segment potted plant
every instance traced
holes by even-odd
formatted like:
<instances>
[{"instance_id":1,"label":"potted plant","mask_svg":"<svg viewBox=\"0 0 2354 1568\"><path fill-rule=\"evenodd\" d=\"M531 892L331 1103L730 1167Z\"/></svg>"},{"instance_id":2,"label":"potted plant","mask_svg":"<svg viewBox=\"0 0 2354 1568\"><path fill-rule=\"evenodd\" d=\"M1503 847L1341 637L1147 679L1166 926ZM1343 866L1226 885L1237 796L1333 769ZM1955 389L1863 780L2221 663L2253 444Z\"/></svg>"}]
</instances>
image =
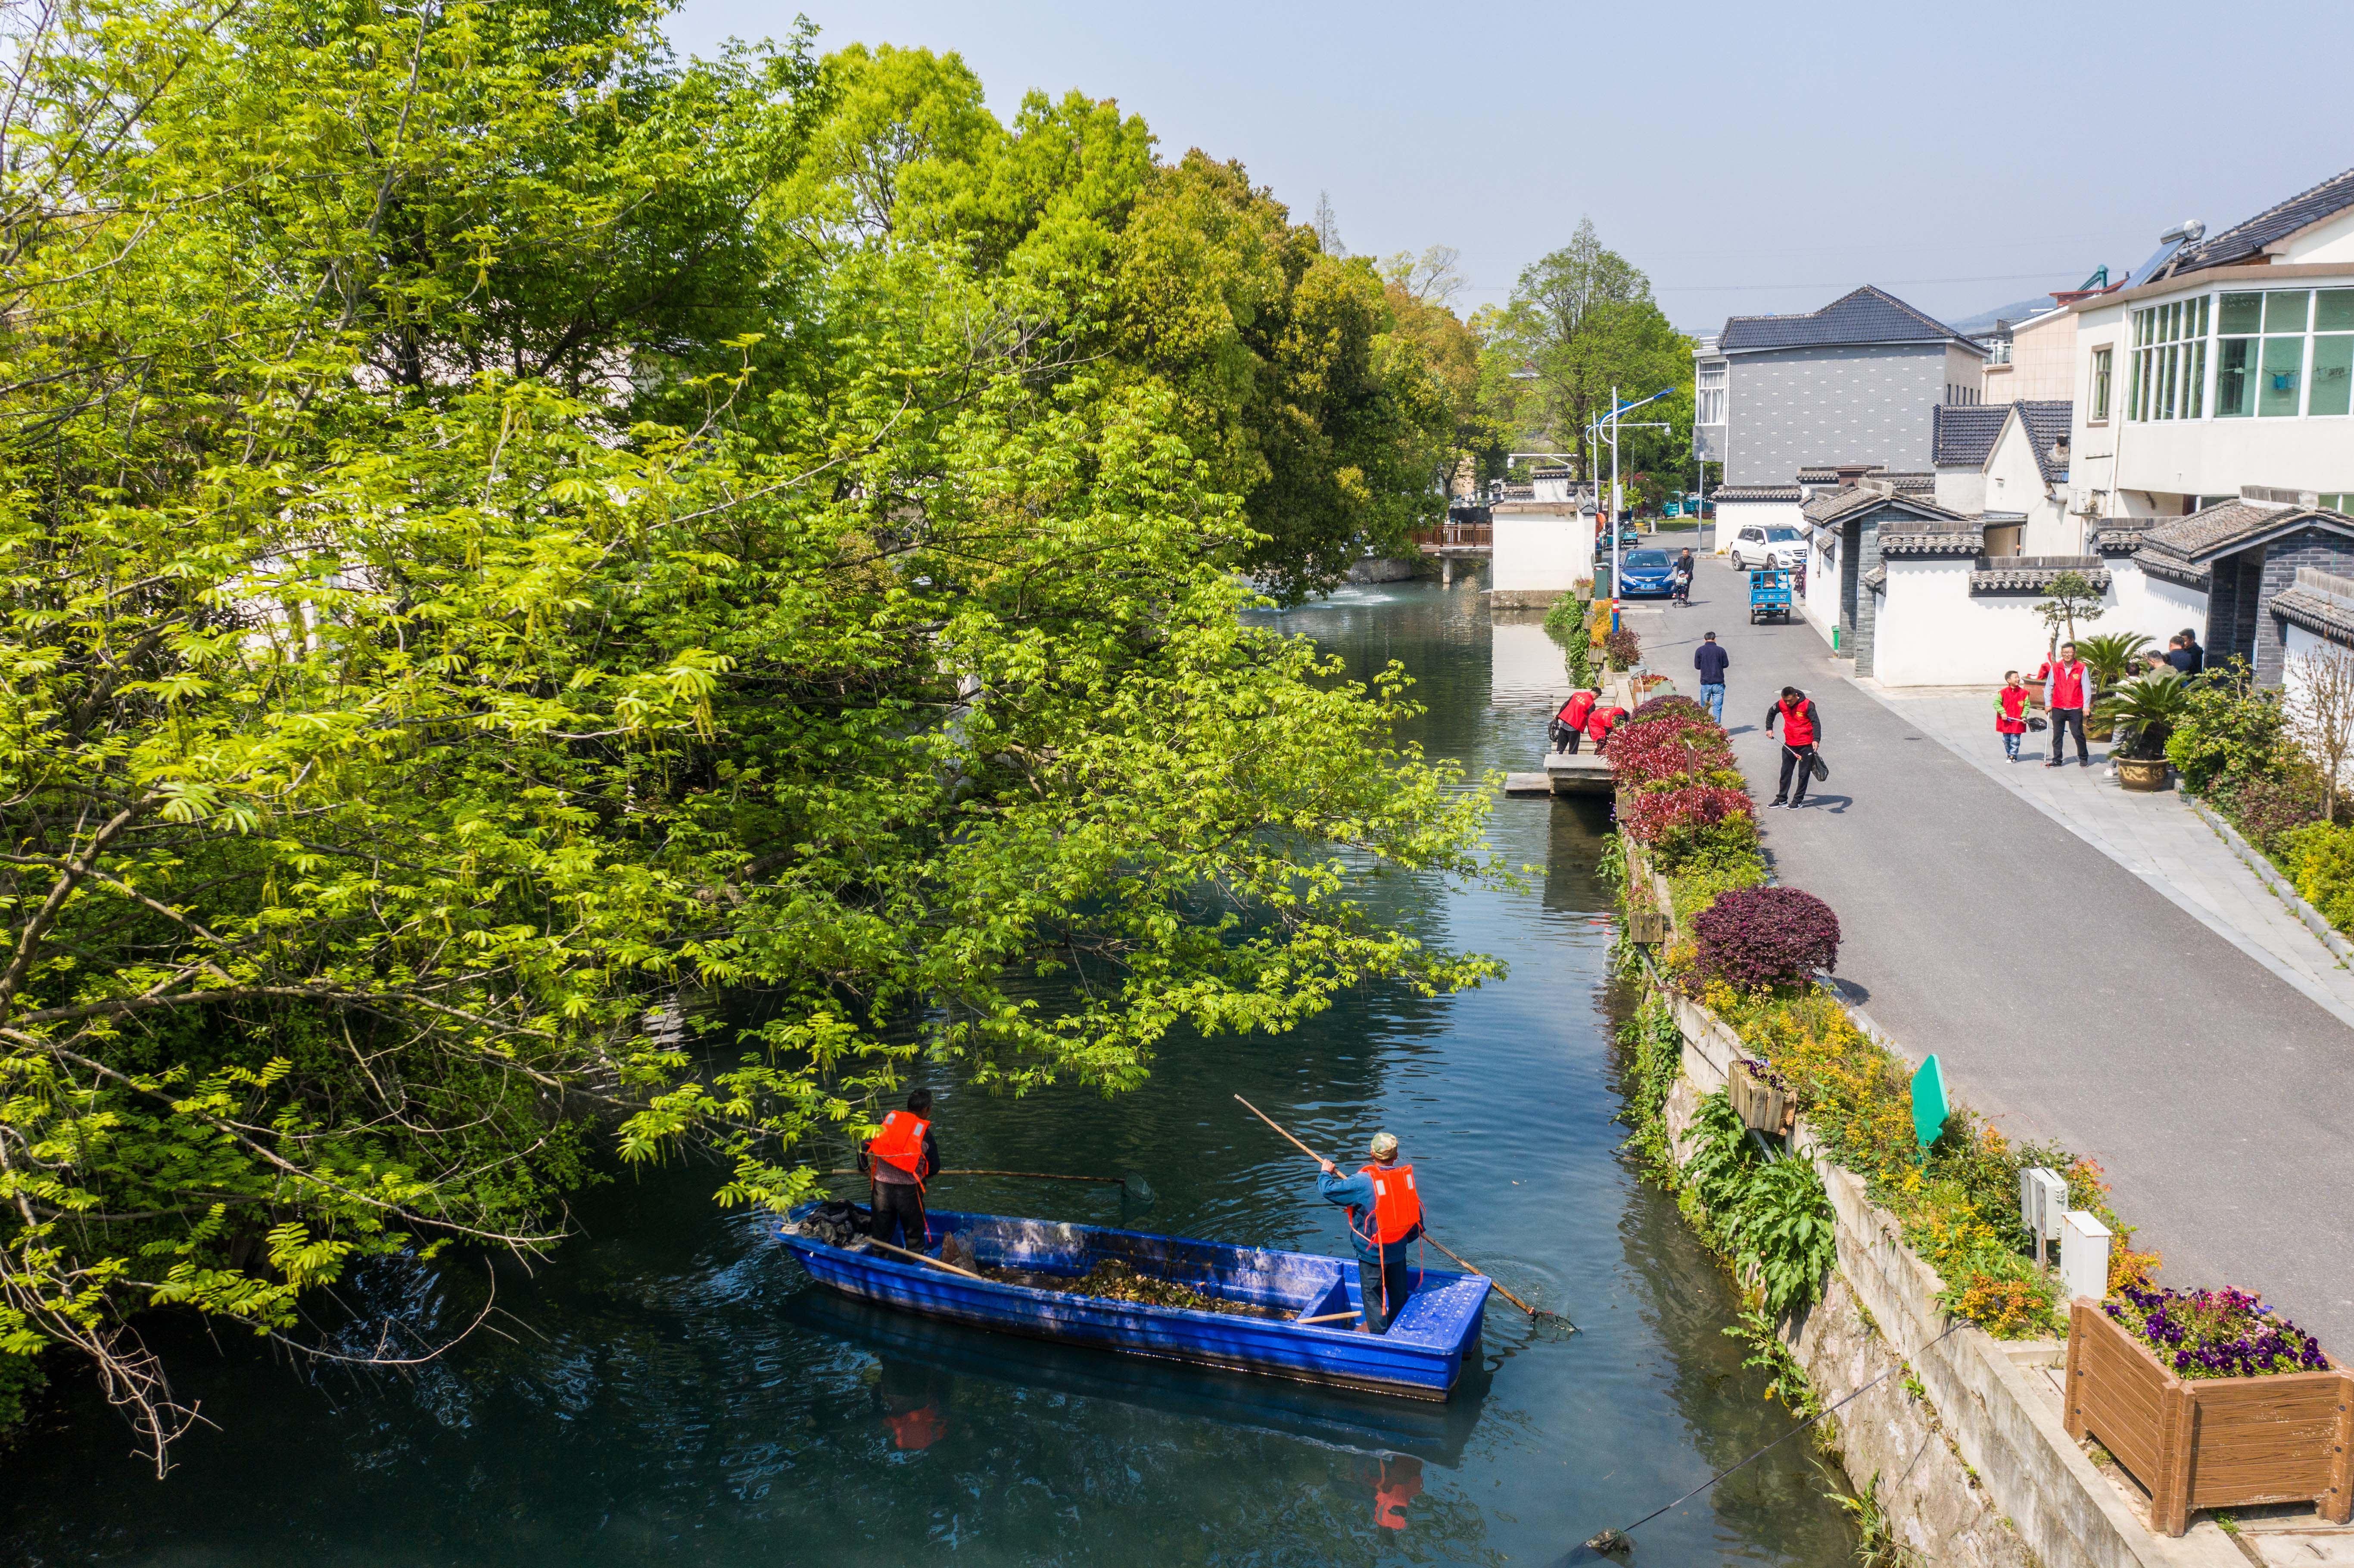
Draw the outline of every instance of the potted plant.
<instances>
[{"instance_id":1,"label":"potted plant","mask_svg":"<svg viewBox=\"0 0 2354 1568\"><path fill-rule=\"evenodd\" d=\"M1787 1083L1763 1059L1735 1058L1728 1077L1728 1102L1748 1128L1776 1138L1788 1132L1795 1123L1798 1097Z\"/></svg>"},{"instance_id":2,"label":"potted plant","mask_svg":"<svg viewBox=\"0 0 2354 1568\"><path fill-rule=\"evenodd\" d=\"M2112 693L2129 675L2141 652L2152 641L2148 636L2135 632L2118 632L2086 636L2077 641L2078 654L2094 678L2095 706L2086 728L2090 739L2112 739L2114 727L2098 707L2098 699Z\"/></svg>"},{"instance_id":3,"label":"potted plant","mask_svg":"<svg viewBox=\"0 0 2354 1568\"><path fill-rule=\"evenodd\" d=\"M2310 1500L2325 1519L2342 1524L2354 1515L2354 1378L2322 1352L2315 1341L2245 1292L2149 1290L2127 1286L2105 1304L2079 1297L2071 1307L2064 1425L2072 1438L2094 1438L2150 1492L2152 1528L2168 1536L2185 1533L2190 1510Z\"/></svg>"},{"instance_id":4,"label":"potted plant","mask_svg":"<svg viewBox=\"0 0 2354 1568\"><path fill-rule=\"evenodd\" d=\"M2146 792L2164 789L2168 781L2167 740L2189 710L2190 694L2187 677L2170 671L2125 682L2099 704L2097 711L2122 738L2112 753L2123 789Z\"/></svg>"}]
</instances>

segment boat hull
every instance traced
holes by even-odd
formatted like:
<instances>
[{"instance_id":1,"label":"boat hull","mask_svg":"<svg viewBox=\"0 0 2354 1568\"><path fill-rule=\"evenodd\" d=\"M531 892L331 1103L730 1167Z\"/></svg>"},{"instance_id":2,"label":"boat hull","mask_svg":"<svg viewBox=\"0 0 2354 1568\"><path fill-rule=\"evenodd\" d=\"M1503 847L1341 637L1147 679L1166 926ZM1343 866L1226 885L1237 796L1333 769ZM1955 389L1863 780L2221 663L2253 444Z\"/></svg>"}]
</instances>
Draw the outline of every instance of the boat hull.
<instances>
[{"instance_id":1,"label":"boat hull","mask_svg":"<svg viewBox=\"0 0 2354 1568\"><path fill-rule=\"evenodd\" d=\"M800 1234L791 1226L801 1209L778 1233L816 1280L847 1296L910 1312L1056 1343L1409 1398L1441 1402L1453 1391L1479 1341L1490 1281L1478 1275L1428 1270L1386 1334L1363 1334L1350 1322L1304 1326L1287 1320L1359 1307L1354 1264L1325 1256L1051 1222L945 1212L929 1214L932 1240L960 1231L982 1265L1076 1277L1108 1258L1225 1298L1280 1309L1282 1319L1118 1301L971 1278L864 1249L836 1247Z\"/></svg>"}]
</instances>

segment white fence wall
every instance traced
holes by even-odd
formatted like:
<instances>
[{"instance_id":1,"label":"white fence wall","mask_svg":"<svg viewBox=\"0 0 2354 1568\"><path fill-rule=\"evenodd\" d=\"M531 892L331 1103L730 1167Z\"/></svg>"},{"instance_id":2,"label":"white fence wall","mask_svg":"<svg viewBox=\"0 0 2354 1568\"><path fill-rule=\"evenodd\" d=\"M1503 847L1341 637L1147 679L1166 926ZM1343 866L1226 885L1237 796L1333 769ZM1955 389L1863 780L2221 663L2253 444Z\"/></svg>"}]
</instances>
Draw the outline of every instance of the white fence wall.
<instances>
[{"instance_id":1,"label":"white fence wall","mask_svg":"<svg viewBox=\"0 0 2354 1568\"><path fill-rule=\"evenodd\" d=\"M1874 634L1874 675L1888 686L1997 685L2013 667L2031 677L2043 658L2050 632L2034 608L2042 596L2030 592L1972 597L1968 588L1971 561L1942 558L1910 560L1900 557L1886 560L1886 590L1880 602ZM2128 559L2113 559L2100 620L2079 627L2080 632L2141 632L2161 650L2168 638L2186 626L2204 629L2205 594L2147 576Z\"/></svg>"},{"instance_id":2,"label":"white fence wall","mask_svg":"<svg viewBox=\"0 0 2354 1568\"><path fill-rule=\"evenodd\" d=\"M1594 545L1591 523L1583 523L1573 503L1562 503L1559 510L1538 510L1534 503L1505 503L1493 507L1490 588L1498 592L1566 591L1580 578L1592 578L1594 568Z\"/></svg>"}]
</instances>

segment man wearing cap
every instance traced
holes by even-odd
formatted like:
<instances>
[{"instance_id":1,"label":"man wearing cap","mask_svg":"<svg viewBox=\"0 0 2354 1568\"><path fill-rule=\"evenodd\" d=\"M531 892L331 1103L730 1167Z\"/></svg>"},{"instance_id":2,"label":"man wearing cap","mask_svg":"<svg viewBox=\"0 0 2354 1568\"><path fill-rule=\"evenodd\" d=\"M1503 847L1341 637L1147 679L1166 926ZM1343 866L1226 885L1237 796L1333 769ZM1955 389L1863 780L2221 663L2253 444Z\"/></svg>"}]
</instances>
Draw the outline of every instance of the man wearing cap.
<instances>
[{"instance_id":1,"label":"man wearing cap","mask_svg":"<svg viewBox=\"0 0 2354 1568\"><path fill-rule=\"evenodd\" d=\"M1409 1256L1413 1243L1422 1236L1421 1211L1411 1165L1398 1162L1399 1141L1392 1133L1381 1130L1369 1142L1372 1162L1344 1178L1331 1160L1322 1160L1318 1190L1327 1201L1347 1207L1349 1230L1357 1257L1365 1330L1383 1334L1402 1308L1420 1277Z\"/></svg>"}]
</instances>

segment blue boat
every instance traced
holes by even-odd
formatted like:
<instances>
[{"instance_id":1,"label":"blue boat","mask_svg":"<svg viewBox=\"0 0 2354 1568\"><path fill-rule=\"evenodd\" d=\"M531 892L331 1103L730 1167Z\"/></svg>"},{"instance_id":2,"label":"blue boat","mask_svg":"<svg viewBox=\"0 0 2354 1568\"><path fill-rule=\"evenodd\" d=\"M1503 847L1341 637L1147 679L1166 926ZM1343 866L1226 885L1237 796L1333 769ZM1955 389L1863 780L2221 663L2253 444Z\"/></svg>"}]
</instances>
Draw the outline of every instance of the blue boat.
<instances>
[{"instance_id":1,"label":"blue boat","mask_svg":"<svg viewBox=\"0 0 2354 1568\"><path fill-rule=\"evenodd\" d=\"M1360 1308L1354 1263L1326 1256L1041 1220L936 1211L928 1215L932 1241L960 1233L981 1266L1076 1279L1104 1261L1118 1261L1143 1275L1181 1283L1204 1295L1269 1309L1278 1316L1250 1316L1132 1303L970 1277L857 1245L837 1246L801 1233L799 1224L817 1205L794 1209L777 1232L815 1279L851 1297L914 1312L1060 1343L1429 1401L1447 1400L1477 1351L1490 1281L1479 1275L1428 1270L1385 1334L1367 1335L1348 1319L1319 1324L1294 1321Z\"/></svg>"}]
</instances>

